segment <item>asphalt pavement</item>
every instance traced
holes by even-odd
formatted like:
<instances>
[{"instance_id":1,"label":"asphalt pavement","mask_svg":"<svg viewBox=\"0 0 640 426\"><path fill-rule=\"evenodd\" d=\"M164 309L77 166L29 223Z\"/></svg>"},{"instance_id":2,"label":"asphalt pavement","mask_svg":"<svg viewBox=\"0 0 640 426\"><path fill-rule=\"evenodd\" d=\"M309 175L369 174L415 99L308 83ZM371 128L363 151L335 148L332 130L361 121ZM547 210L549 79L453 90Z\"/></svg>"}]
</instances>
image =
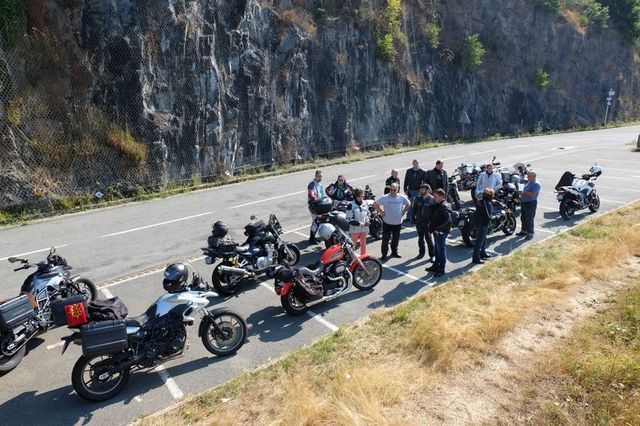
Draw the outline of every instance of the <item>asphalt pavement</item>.
<instances>
[{"instance_id":1,"label":"asphalt pavement","mask_svg":"<svg viewBox=\"0 0 640 426\"><path fill-rule=\"evenodd\" d=\"M73 364L80 355L80 348L72 345L64 356L60 355L60 337L68 333L66 329L55 329L30 342L28 355L15 370L0 378L0 425L43 424L77 424L114 425L127 424L141 415L163 409L186 395L201 392L233 377L248 369L267 363L379 308L393 305L471 269L471 249L464 246L456 229L449 237L447 275L436 281L423 270L428 264L424 259L416 261L417 248L415 228L407 226L402 231L400 247L401 259L391 259L386 263L382 282L371 292L353 291L334 301L314 306L307 316L293 317L284 313L269 281L259 280L237 295L213 300L212 304L230 307L244 316L250 328L248 341L236 355L228 358L218 358L205 351L194 327L190 330L190 348L183 357L170 361L160 369L134 373L124 391L112 400L101 403L88 403L77 396L71 387L70 376ZM167 263L188 259L209 280L213 267L203 264L199 248L205 245L213 222L221 218L231 226L230 235L241 241L244 226L252 214L267 219L269 213L275 213L285 229L285 237L303 250L302 264L316 262L322 251L320 246L308 246L306 242L310 220L306 204L306 186L314 175L310 170L184 194L168 198L135 203L49 219L0 230L0 273L5 277L0 284L0 299L16 295L27 272L13 272L6 258L18 255L37 261L45 258L49 246L58 246L58 252L81 274L93 279L106 297L117 294L127 305L132 316L141 313L163 293L161 272ZM639 169L640 152L633 152L640 126L448 146L323 168L326 187L341 172L353 186L369 184L377 195L381 195L384 181L392 168L400 168L400 179L415 157L425 169L432 168L437 159L443 159L449 173L462 162L486 163L495 155L504 166L518 162L532 163L542 187L536 219L535 242L554 235L593 215L584 210L569 222L560 218L553 188L565 169L584 174L594 162L603 167L605 173L595 182L601 197L601 214L640 198ZM500 256L528 243L521 237L495 234L489 237L489 252ZM379 256L379 242L370 241L368 251ZM463 200L470 201L469 193L462 193Z\"/></svg>"}]
</instances>

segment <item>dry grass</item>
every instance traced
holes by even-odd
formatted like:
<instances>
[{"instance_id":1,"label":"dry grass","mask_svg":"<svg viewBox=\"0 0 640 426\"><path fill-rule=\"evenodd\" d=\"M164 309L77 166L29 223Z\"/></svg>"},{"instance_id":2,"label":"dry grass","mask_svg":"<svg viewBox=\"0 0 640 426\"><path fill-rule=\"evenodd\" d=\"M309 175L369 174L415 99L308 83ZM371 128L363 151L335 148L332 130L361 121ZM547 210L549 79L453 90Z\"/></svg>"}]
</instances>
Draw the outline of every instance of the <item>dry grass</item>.
<instances>
[{"instance_id":1,"label":"dry grass","mask_svg":"<svg viewBox=\"0 0 640 426\"><path fill-rule=\"evenodd\" d=\"M507 257L492 262L474 273L468 274L393 308L373 313L368 319L324 338L264 369L246 373L232 381L186 402L164 415L142 420L144 424L205 423L243 424L395 424L428 418L414 402L411 395L420 395L448 377L475 365L481 365L488 355L501 355L500 342L529 315L549 316L581 285L592 278L605 277L610 270L633 255L640 255L640 211L637 204L578 226L571 232L546 242L520 250Z\"/></svg>"},{"instance_id":2,"label":"dry grass","mask_svg":"<svg viewBox=\"0 0 640 426\"><path fill-rule=\"evenodd\" d=\"M148 147L134 138L129 132L118 127L119 126L112 125L107 135L107 140L110 146L111 146L137 163L142 163L146 161L148 156Z\"/></svg>"},{"instance_id":3,"label":"dry grass","mask_svg":"<svg viewBox=\"0 0 640 426\"><path fill-rule=\"evenodd\" d=\"M564 16L567 22L575 28L578 33L584 36L587 32L587 29L583 26L581 18L579 12L568 10L564 11Z\"/></svg>"},{"instance_id":4,"label":"dry grass","mask_svg":"<svg viewBox=\"0 0 640 426\"><path fill-rule=\"evenodd\" d=\"M309 12L303 9L299 8L295 8L283 12L281 15L282 20L299 28L306 33L312 38L316 37L317 28L314 22L313 18Z\"/></svg>"}]
</instances>

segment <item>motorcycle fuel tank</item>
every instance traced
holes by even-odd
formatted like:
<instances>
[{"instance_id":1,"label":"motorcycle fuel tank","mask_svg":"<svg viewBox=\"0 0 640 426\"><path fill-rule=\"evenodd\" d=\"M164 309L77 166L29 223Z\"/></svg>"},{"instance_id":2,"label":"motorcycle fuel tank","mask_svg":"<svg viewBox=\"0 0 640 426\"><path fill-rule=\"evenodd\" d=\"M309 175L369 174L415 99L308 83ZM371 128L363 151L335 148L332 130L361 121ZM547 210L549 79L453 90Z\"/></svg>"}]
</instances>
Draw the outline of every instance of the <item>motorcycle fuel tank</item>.
<instances>
[{"instance_id":1,"label":"motorcycle fuel tank","mask_svg":"<svg viewBox=\"0 0 640 426\"><path fill-rule=\"evenodd\" d=\"M327 265L340 260L344 257L344 253L341 245L337 244L328 248L322 255L320 261L325 265Z\"/></svg>"}]
</instances>

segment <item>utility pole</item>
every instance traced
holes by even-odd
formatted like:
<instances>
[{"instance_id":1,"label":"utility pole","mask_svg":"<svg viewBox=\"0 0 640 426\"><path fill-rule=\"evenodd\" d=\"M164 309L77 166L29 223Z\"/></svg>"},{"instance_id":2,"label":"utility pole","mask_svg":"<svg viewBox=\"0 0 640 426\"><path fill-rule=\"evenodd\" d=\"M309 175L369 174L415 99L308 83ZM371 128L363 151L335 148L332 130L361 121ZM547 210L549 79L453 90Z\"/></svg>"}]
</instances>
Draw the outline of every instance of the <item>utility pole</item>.
<instances>
[{"instance_id":1,"label":"utility pole","mask_svg":"<svg viewBox=\"0 0 640 426\"><path fill-rule=\"evenodd\" d=\"M460 115L459 122L462 126L462 139L464 139L465 135L465 126L470 124L471 122L466 110L463 109Z\"/></svg>"}]
</instances>

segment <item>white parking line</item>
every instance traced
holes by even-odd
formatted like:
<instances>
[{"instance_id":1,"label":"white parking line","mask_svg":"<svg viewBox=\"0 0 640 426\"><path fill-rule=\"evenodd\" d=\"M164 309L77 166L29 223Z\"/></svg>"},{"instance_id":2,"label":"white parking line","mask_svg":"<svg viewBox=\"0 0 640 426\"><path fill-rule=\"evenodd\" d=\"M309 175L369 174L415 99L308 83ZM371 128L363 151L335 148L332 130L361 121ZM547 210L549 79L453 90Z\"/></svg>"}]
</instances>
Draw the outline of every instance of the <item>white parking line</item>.
<instances>
[{"instance_id":1,"label":"white parking line","mask_svg":"<svg viewBox=\"0 0 640 426\"><path fill-rule=\"evenodd\" d=\"M339 327L323 318L322 316L310 310L309 309L306 313L310 318L315 320L321 324L325 326L334 332L338 330L340 328Z\"/></svg>"},{"instance_id":2,"label":"white parking line","mask_svg":"<svg viewBox=\"0 0 640 426\"><path fill-rule=\"evenodd\" d=\"M124 234L137 231L151 228L168 224L200 217L213 214L213 212L207 212L203 213L171 220L154 224L136 228L131 229L113 233L100 236L100 238L105 238Z\"/></svg>"},{"instance_id":3,"label":"white parking line","mask_svg":"<svg viewBox=\"0 0 640 426\"><path fill-rule=\"evenodd\" d=\"M0 262L8 259L11 257L18 257L33 254L42 252L47 251L49 251L51 247L41 249L29 252L27 252L6 257L0 258ZM56 249L66 247L69 245L67 244L62 244L64 245L52 246Z\"/></svg>"},{"instance_id":4,"label":"white parking line","mask_svg":"<svg viewBox=\"0 0 640 426\"><path fill-rule=\"evenodd\" d=\"M295 231L295 235L296 234L303 237L308 238L308 235L306 235L298 231Z\"/></svg>"},{"instance_id":5,"label":"white parking line","mask_svg":"<svg viewBox=\"0 0 640 426\"><path fill-rule=\"evenodd\" d=\"M48 345L46 348L47 350L51 350L56 348L59 347L63 346L65 342L64 341L60 341L60 342L53 344Z\"/></svg>"},{"instance_id":6,"label":"white parking line","mask_svg":"<svg viewBox=\"0 0 640 426\"><path fill-rule=\"evenodd\" d=\"M177 385L166 370L164 366L161 364L156 367L156 370L160 376L170 392L174 399L178 399L183 397L184 395L180 388Z\"/></svg>"},{"instance_id":7,"label":"white parking line","mask_svg":"<svg viewBox=\"0 0 640 426\"><path fill-rule=\"evenodd\" d=\"M551 231L539 228L535 228L535 231L538 232L546 233L551 234L555 234L558 232L552 231Z\"/></svg>"},{"instance_id":8,"label":"white parking line","mask_svg":"<svg viewBox=\"0 0 640 426\"><path fill-rule=\"evenodd\" d=\"M632 192L636 192L640 193L640 189L621 188L617 187L610 187L598 185L598 189L609 189L623 191Z\"/></svg>"},{"instance_id":9,"label":"white parking line","mask_svg":"<svg viewBox=\"0 0 640 426\"><path fill-rule=\"evenodd\" d=\"M311 225L307 224L290 230L284 231L283 234L294 233L301 230L309 227Z\"/></svg>"},{"instance_id":10,"label":"white parking line","mask_svg":"<svg viewBox=\"0 0 640 426\"><path fill-rule=\"evenodd\" d=\"M400 270L392 267L385 264L383 264L383 267L392 271L395 272L400 275L405 276L413 280L420 282L429 286L434 284L430 282L416 277L410 274Z\"/></svg>"},{"instance_id":11,"label":"white parking line","mask_svg":"<svg viewBox=\"0 0 640 426\"><path fill-rule=\"evenodd\" d=\"M114 297L113 295L108 288L102 288L101 291L104 295L105 297L109 299Z\"/></svg>"}]
</instances>

